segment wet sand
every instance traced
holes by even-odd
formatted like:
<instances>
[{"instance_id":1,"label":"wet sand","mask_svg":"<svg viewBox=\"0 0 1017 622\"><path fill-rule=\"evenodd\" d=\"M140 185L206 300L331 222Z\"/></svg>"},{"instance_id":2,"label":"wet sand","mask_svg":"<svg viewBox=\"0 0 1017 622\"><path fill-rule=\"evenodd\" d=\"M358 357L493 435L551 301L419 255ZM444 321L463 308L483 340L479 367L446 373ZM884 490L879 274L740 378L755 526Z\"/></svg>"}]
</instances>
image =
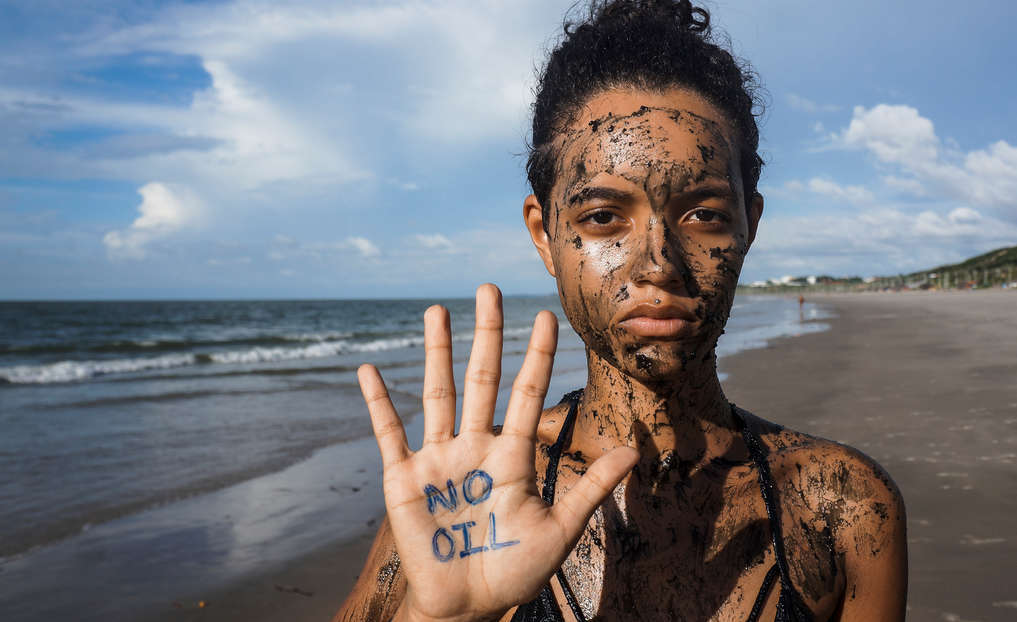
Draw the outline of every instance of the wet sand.
<instances>
[{"instance_id":1,"label":"wet sand","mask_svg":"<svg viewBox=\"0 0 1017 622\"><path fill-rule=\"evenodd\" d=\"M355 581L370 549L373 534L362 536L351 541L333 542L310 554L280 567L256 575L228 588L168 604L163 611L145 619L153 622L226 621L254 621L275 622L280 621L329 622L338 610ZM199 607L198 598L205 598L204 607Z\"/></svg>"},{"instance_id":2,"label":"wet sand","mask_svg":"<svg viewBox=\"0 0 1017 622\"><path fill-rule=\"evenodd\" d=\"M764 417L800 430L853 445L881 462L895 479L904 496L908 510L910 561L909 621L988 622L1017 619L1017 521L1013 518L1017 509L1017 292L982 291L978 292L846 295L809 298L837 312L829 331L778 340L763 349L746 351L722 360L720 370L730 375L724 383L730 399ZM154 620L329 620L353 584L371 542L367 534L351 541L332 543L281 568L269 569L235 586L203 596L208 605L200 610L195 599L168 606Z\"/></svg>"}]
</instances>

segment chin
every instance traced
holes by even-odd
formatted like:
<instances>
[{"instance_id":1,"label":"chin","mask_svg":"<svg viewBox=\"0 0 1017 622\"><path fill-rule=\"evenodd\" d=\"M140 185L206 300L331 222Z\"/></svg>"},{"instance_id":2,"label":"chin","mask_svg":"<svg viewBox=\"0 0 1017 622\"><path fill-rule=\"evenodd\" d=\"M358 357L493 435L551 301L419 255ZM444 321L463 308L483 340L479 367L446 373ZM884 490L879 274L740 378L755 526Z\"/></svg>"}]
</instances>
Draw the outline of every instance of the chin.
<instances>
[{"instance_id":1,"label":"chin","mask_svg":"<svg viewBox=\"0 0 1017 622\"><path fill-rule=\"evenodd\" d=\"M714 368L713 348L707 349L705 345L698 347L696 343L684 341L671 341L624 348L625 352L619 358L622 370L628 375L644 384L679 383L691 375L696 375L701 372L704 364L709 361L710 369Z\"/></svg>"}]
</instances>

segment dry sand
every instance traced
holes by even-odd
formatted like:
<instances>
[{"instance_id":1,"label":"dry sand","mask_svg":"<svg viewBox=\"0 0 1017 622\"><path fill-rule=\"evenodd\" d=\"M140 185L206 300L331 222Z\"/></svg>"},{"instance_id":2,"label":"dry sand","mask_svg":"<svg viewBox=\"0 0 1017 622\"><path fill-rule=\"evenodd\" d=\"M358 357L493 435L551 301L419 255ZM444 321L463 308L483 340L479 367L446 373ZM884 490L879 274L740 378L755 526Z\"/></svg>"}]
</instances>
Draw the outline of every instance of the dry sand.
<instances>
[{"instance_id":1,"label":"dry sand","mask_svg":"<svg viewBox=\"0 0 1017 622\"><path fill-rule=\"evenodd\" d=\"M725 384L730 399L764 417L803 431L853 445L880 461L895 479L904 496L908 512L910 559L909 621L987 622L1017 619L1017 309L1017 293L1004 291L847 295L809 298L837 312L830 331L779 340L762 349L746 351L721 361L721 369L730 375ZM350 542L333 543L283 568L271 569L234 587L207 596L207 606L199 610L193 600L168 607L156 620L329 620L351 587L369 548L368 536Z\"/></svg>"}]
</instances>

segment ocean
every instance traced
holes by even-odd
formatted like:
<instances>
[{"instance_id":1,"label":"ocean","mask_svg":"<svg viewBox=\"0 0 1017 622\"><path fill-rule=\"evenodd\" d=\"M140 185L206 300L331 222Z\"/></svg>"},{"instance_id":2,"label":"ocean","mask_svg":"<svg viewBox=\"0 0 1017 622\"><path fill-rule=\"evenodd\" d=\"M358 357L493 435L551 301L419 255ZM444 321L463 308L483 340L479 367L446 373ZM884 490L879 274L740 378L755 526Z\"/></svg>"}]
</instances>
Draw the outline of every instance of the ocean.
<instances>
[{"instance_id":1,"label":"ocean","mask_svg":"<svg viewBox=\"0 0 1017 622\"><path fill-rule=\"evenodd\" d=\"M378 485L380 468L355 376L356 367L367 361L379 367L407 424L411 443L419 442L421 420L418 416L423 357L422 313L432 303L446 304L453 316L454 360L461 380L472 337L473 300L417 300L317 301L0 302L0 607L6 619L34 619L45 616L99 619L114 612L142 612L148 607L307 552L323 542L364 531L383 507ZM584 346L566 324L556 297L505 297L505 361L501 409L524 352L533 316L546 307L563 321L551 392L554 397L585 383ZM782 337L825 329L823 309L782 297L740 296L717 351L721 357Z\"/></svg>"}]
</instances>

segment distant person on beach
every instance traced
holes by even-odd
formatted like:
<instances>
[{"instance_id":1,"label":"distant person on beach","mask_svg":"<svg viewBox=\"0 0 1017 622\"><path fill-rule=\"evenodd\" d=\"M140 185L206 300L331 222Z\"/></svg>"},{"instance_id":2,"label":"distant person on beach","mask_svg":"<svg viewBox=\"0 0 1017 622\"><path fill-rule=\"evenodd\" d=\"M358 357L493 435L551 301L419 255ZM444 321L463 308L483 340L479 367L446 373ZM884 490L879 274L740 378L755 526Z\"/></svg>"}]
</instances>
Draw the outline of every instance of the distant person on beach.
<instances>
[{"instance_id":1,"label":"distant person on beach","mask_svg":"<svg viewBox=\"0 0 1017 622\"><path fill-rule=\"evenodd\" d=\"M898 490L877 463L848 447L780 427L728 402L717 377L715 347L729 315L741 267L762 215L753 74L711 36L708 12L684 0L617 0L593 3L586 19L568 26L539 78L527 172L533 193L524 200L525 225L558 290L568 320L587 346L588 384L543 411L557 339L557 319L547 310L539 314L500 429L492 428L501 367L502 317L500 292L490 284L478 288L475 338L466 374L458 435L449 312L436 305L425 313L424 444L414 454L377 369L365 364L358 373L384 464L386 516L357 584L336 620L669 620L885 621L904 620L907 572L904 506Z\"/></svg>"}]
</instances>

